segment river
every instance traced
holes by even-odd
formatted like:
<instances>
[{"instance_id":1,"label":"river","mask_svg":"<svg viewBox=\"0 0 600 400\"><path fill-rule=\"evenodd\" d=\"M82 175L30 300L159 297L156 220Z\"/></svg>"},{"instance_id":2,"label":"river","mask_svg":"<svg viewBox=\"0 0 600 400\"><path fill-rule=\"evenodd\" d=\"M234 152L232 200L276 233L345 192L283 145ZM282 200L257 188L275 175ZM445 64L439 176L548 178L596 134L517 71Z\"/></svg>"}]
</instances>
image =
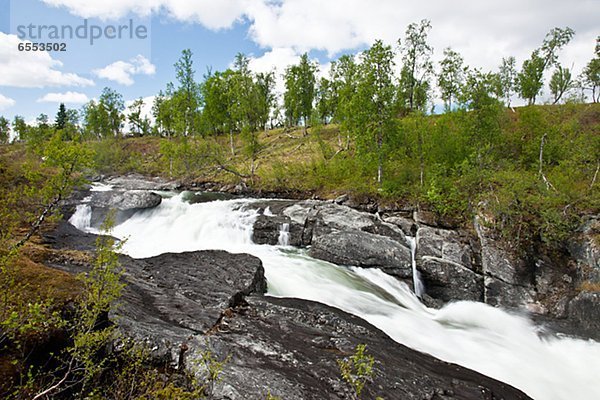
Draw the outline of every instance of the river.
<instances>
[{"instance_id":1,"label":"river","mask_svg":"<svg viewBox=\"0 0 600 400\"><path fill-rule=\"evenodd\" d=\"M456 363L517 387L536 400L600 399L600 344L596 342L540 334L539 329L526 318L482 303L464 301L451 303L439 310L425 307L406 285L376 269L347 268L311 258L305 250L284 246L257 245L252 242L252 227L258 212L247 206L255 200L233 200L192 203L186 200L189 194L168 195L157 208L137 212L114 228L112 235L126 240L121 251L135 258L156 256L163 253L213 249L252 254L262 260L268 282L268 296L301 298L327 304L363 318L385 332L395 341L447 361ZM91 211L88 205L80 205L70 221L82 231L96 232L89 224ZM286 236L283 230L280 240Z\"/></svg>"}]
</instances>

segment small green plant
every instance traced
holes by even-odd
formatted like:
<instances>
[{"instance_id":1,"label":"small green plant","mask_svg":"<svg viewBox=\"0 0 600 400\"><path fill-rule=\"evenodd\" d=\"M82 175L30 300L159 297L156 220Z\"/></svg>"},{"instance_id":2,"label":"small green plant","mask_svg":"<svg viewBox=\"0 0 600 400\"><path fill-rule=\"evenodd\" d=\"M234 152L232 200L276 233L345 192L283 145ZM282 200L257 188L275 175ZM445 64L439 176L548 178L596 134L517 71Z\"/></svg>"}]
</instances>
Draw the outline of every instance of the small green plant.
<instances>
[{"instance_id":1,"label":"small green plant","mask_svg":"<svg viewBox=\"0 0 600 400\"><path fill-rule=\"evenodd\" d=\"M371 381L374 374L374 366L375 360L373 356L367 353L367 348L366 344L357 344L354 354L349 357L342 360L337 360L340 370L342 378L351 388L355 399L360 399L364 388L366 384ZM378 397L377 400L382 399Z\"/></svg>"},{"instance_id":2,"label":"small green plant","mask_svg":"<svg viewBox=\"0 0 600 400\"><path fill-rule=\"evenodd\" d=\"M281 400L281 398L277 396L272 395L270 391L268 391L266 398L266 400Z\"/></svg>"}]
</instances>

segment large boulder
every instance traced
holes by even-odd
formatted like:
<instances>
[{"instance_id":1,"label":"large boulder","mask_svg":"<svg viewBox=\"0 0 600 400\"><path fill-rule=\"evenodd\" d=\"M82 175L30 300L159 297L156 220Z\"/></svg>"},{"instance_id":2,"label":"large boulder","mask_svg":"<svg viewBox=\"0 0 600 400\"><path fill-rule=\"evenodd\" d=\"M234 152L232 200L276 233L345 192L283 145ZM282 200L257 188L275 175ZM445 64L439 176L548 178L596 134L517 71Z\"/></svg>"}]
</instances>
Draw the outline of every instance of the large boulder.
<instances>
[{"instance_id":1,"label":"large boulder","mask_svg":"<svg viewBox=\"0 0 600 400\"><path fill-rule=\"evenodd\" d=\"M578 231L575 239L569 241L569 250L576 263L579 278L582 283L596 284L600 284L600 217L594 216L587 220Z\"/></svg>"},{"instance_id":2,"label":"large boulder","mask_svg":"<svg viewBox=\"0 0 600 400\"><path fill-rule=\"evenodd\" d=\"M593 332L597 334L600 330L600 292L582 292L571 300L568 306L568 310L569 318L578 325L581 330L586 333Z\"/></svg>"},{"instance_id":3,"label":"large boulder","mask_svg":"<svg viewBox=\"0 0 600 400\"><path fill-rule=\"evenodd\" d=\"M378 268L389 274L404 279L412 278L412 270L411 253L409 249L391 238L361 231L336 231L313 238L309 254L313 257L341 265L347 265L368 268Z\"/></svg>"},{"instance_id":4,"label":"large boulder","mask_svg":"<svg viewBox=\"0 0 600 400\"><path fill-rule=\"evenodd\" d=\"M380 269L392 275L405 279L411 278L411 255L405 234L398 226L381 220L375 215L359 211L332 202L306 201L292 202L277 200L254 203L253 207L260 205L263 214L257 218L254 224L253 239L258 244L277 244L282 227L287 226L289 230L289 244L297 246L310 246L310 256L338 264Z\"/></svg>"},{"instance_id":5,"label":"large boulder","mask_svg":"<svg viewBox=\"0 0 600 400\"><path fill-rule=\"evenodd\" d=\"M159 206L162 200L161 196L150 191L136 190L130 190L128 191L112 191L92 192L90 201L90 205L94 208L114 209L122 211L153 208Z\"/></svg>"},{"instance_id":6,"label":"large boulder","mask_svg":"<svg viewBox=\"0 0 600 400\"><path fill-rule=\"evenodd\" d=\"M478 274L462 265L451 261L440 258L425 256L421 258L419 269L424 283L427 295L445 302L456 300L483 301L483 286L484 282L482 274Z\"/></svg>"},{"instance_id":7,"label":"large boulder","mask_svg":"<svg viewBox=\"0 0 600 400\"><path fill-rule=\"evenodd\" d=\"M416 257L417 267L421 274L427 294L435 299L445 301L462 300L483 301L484 281L482 276L479 255L473 248L474 244L469 235L460 233L456 231L425 226L418 229L416 236Z\"/></svg>"},{"instance_id":8,"label":"large boulder","mask_svg":"<svg viewBox=\"0 0 600 400\"><path fill-rule=\"evenodd\" d=\"M275 216L259 215L254 222L252 241L257 244L263 244L276 245L281 244L282 232L287 232L287 244L293 246L301 246L302 242L303 226L300 225L294 222L287 216Z\"/></svg>"},{"instance_id":9,"label":"large boulder","mask_svg":"<svg viewBox=\"0 0 600 400\"><path fill-rule=\"evenodd\" d=\"M492 230L486 227L483 216L477 216L474 224L481 246L481 256L482 270L484 277L484 301L491 305L518 308L525 308L535 304L535 290L532 271L526 264L524 260L519 259L501 247Z\"/></svg>"},{"instance_id":10,"label":"large boulder","mask_svg":"<svg viewBox=\"0 0 600 400\"><path fill-rule=\"evenodd\" d=\"M164 191L172 191L177 189L182 185L175 181L169 181L159 177L149 177L137 174L132 174L124 176L118 176L110 177L102 182L109 185L115 189L128 191L131 190L144 190L149 191L153 190Z\"/></svg>"}]
</instances>

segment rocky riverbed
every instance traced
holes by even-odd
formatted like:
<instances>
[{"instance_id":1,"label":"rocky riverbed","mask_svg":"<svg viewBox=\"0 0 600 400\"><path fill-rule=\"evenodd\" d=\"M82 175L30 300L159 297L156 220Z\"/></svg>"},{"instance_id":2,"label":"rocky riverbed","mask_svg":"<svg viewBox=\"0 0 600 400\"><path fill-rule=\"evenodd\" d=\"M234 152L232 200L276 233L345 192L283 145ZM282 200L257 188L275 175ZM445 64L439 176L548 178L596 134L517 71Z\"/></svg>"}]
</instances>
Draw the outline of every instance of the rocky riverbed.
<instances>
[{"instance_id":1,"label":"rocky riverbed","mask_svg":"<svg viewBox=\"0 0 600 400\"><path fill-rule=\"evenodd\" d=\"M123 278L126 288L118 310L110 315L127 335L150 345L155 359L177 365L181 360L182 348L189 349L185 354L186 364L192 363L199 353L208 347L221 359L229 358L222 375L223 379L214 390L215 399L264 399L268 393L287 399L351 399L348 386L341 380L337 361L352 354L356 344L364 343L376 360L374 380L367 385L364 398L379 396L389 399L528 399L526 395L510 386L459 366L438 360L433 357L410 349L393 341L381 331L359 318L321 304L297 299L279 299L263 296L266 286L262 265L259 259L245 254L232 254L221 251L201 251L179 254L166 254L146 259L133 259L127 256L119 256L126 273ZM81 233L64 220L53 233L47 236L47 241L57 248L93 249L95 236ZM62 262L52 266L71 272L84 272L87 268L78 263Z\"/></svg>"},{"instance_id":2,"label":"rocky riverbed","mask_svg":"<svg viewBox=\"0 0 600 400\"><path fill-rule=\"evenodd\" d=\"M286 399L349 398L348 387L341 381L337 361L350 355L357 343L365 343L377 361L375 377L367 387L367 398L380 395L387 399L512 399L527 398L524 394L509 386L462 367L444 362L396 343L378 329L361 319L325 305L297 299L278 299L262 296L267 284L260 260L253 256L216 251L161 254L144 260L121 256L127 284L121 307L112 317L128 335L151 344L156 359L176 364L192 360L207 346L222 359L231 356L223 372L224 379L215 390L218 399L264 399L268 392ZM253 226L253 242L261 244L278 244L285 226L287 244L308 248L310 256L338 264L379 269L401 281L413 285L413 257L425 286L424 303L437 307L455 300L471 300L530 312L541 322L557 330L582 337L598 338L598 294L580 290L582 282L597 282L599 277L598 250L593 238L598 229L598 219L591 219L574 236L570 250L556 259L543 254L530 254L525 260L504 249L481 215L475 220L472 229L459 229L435 220L425 213L357 208L345 197L333 201L309 200L263 200L250 203L258 214ZM95 209L91 223L96 225L109 208L117 208L124 219L137 210L157 207L161 197L151 192L176 189L178 184L140 179L115 178L110 184L118 190L107 192L79 193L65 209L67 218L78 203L85 199ZM64 220L47 239L55 248L92 250L95 237L76 230ZM52 266L72 272L86 271L85 265L63 261Z\"/></svg>"}]
</instances>

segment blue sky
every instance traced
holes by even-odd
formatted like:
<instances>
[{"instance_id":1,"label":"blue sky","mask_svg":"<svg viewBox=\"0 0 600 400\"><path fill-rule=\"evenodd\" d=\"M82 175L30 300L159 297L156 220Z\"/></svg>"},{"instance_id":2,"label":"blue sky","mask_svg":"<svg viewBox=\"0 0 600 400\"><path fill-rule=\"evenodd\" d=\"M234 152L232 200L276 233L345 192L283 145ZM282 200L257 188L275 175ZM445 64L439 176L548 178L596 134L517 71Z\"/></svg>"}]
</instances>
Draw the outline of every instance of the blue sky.
<instances>
[{"instance_id":1,"label":"blue sky","mask_svg":"<svg viewBox=\"0 0 600 400\"><path fill-rule=\"evenodd\" d=\"M429 39L435 50L434 60L439 60L444 47L451 46L462 54L467 64L487 70L496 69L503 56L515 55L519 66L541 42L546 32L554 26L569 26L576 30L576 37L561 54L561 60L578 72L592 56L595 37L600 35L600 2L593 0L558 1L554 0L506 0L498 2L432 0L422 4L401 0L75 0L0 0L0 114L11 118L20 114L30 121L42 112L54 117L60 101L65 100L69 108L80 108L84 101L98 97L103 87L109 86L122 93L126 100L144 96L150 108L151 97L175 79L173 65L184 48L193 50L198 80L210 66L214 71L227 68L238 51L252 57L251 67L256 71L275 70L280 73L305 50L327 71L329 62L343 53L357 53L379 38L391 44L402 37L407 24L425 18L430 19L433 27ZM144 40L100 40L92 47L83 39L67 40L67 52L18 52L17 26L30 24L80 26L84 20L104 27L133 21L148 28L148 38Z\"/></svg>"}]
</instances>

